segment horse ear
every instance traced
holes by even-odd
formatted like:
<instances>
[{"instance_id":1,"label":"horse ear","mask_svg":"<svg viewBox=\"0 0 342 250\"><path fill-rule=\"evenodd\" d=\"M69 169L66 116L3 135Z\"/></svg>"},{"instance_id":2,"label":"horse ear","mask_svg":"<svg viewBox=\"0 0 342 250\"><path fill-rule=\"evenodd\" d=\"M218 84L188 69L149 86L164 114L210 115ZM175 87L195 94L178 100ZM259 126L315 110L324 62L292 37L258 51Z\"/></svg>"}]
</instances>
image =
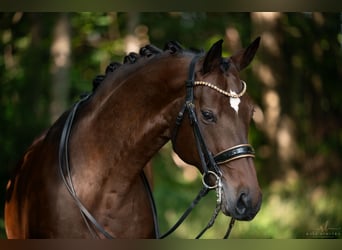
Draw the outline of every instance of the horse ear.
<instances>
[{"instance_id":1,"label":"horse ear","mask_svg":"<svg viewBox=\"0 0 342 250\"><path fill-rule=\"evenodd\" d=\"M232 56L231 59L234 63L239 71L240 71L247 67L253 59L259 46L260 41L260 37L257 37L247 48L240 51Z\"/></svg>"},{"instance_id":2,"label":"horse ear","mask_svg":"<svg viewBox=\"0 0 342 250\"><path fill-rule=\"evenodd\" d=\"M205 57L202 69L202 73L205 74L209 72L216 66L220 63L221 59L222 51L222 45L223 41L222 39L213 44L209 51L207 53Z\"/></svg>"}]
</instances>

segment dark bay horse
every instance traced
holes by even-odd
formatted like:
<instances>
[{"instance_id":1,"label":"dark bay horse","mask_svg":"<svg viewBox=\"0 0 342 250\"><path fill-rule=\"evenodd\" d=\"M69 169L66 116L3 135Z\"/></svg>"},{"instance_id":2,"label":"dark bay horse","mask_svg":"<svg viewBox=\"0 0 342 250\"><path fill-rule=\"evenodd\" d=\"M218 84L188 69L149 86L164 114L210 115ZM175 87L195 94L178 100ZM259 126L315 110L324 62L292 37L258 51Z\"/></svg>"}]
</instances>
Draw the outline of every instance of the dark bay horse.
<instances>
[{"instance_id":1,"label":"dark bay horse","mask_svg":"<svg viewBox=\"0 0 342 250\"><path fill-rule=\"evenodd\" d=\"M239 220L252 220L260 208L262 195L259 186L253 161L254 151L248 143L248 130L253 111L253 103L246 92L246 83L240 79L239 72L250 64L258 48L260 39L258 38L246 48L227 58L222 58L222 40L215 42L207 53L184 50L177 42L170 42L162 50L150 45L142 47L139 54L131 53L125 57L124 64L111 64L91 95L87 96L70 110L66 112L42 135L30 146L17 166L16 173L8 182L5 209L5 227L8 238L87 238L99 234L100 239L109 236L116 238L155 238L155 230L150 198L140 174L144 167L165 143L172 140L174 150L184 161L196 166L203 175L204 185L216 188L220 199L220 208L224 214Z\"/></svg>"}]
</instances>

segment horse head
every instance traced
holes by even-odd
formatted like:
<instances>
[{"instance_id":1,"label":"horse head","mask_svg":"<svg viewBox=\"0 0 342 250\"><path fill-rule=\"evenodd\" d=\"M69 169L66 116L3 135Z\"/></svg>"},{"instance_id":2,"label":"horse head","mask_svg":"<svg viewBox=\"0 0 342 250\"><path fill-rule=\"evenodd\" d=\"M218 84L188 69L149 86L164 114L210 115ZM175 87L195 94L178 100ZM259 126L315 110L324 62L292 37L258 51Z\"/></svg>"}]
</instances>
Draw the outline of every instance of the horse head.
<instances>
[{"instance_id":1,"label":"horse head","mask_svg":"<svg viewBox=\"0 0 342 250\"><path fill-rule=\"evenodd\" d=\"M255 167L253 161L254 153L253 149L248 143L248 133L249 125L253 115L253 102L246 92L247 85L238 74L250 64L259 46L260 38L258 38L246 48L228 58L222 58L222 40L216 42L204 56L193 63L193 78L189 85L193 89L193 93L189 93L194 112L194 117L192 119L191 110L184 108L184 113L189 113L190 122L182 121L177 129L177 133L173 140L173 146L176 153L186 162L196 166L202 173L206 174L209 180L205 180L209 185L215 186L213 182L219 178L222 186L221 209L224 214L239 220L250 220L254 218L261 206L262 195L258 182ZM216 170L205 172L206 165L210 164L211 160Z\"/></svg>"}]
</instances>

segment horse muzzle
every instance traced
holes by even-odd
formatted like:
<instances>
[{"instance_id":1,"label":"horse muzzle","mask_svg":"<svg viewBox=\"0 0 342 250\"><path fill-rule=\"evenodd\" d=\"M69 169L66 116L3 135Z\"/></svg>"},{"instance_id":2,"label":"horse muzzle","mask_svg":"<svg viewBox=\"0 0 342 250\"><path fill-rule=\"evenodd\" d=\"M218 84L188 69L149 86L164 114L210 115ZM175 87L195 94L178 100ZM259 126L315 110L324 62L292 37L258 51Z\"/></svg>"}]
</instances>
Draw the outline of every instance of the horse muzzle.
<instances>
[{"instance_id":1,"label":"horse muzzle","mask_svg":"<svg viewBox=\"0 0 342 250\"><path fill-rule=\"evenodd\" d=\"M223 189L221 208L222 211L225 215L230 216L238 220L249 221L253 219L259 211L261 206L262 200L262 195L260 191L254 192L240 192L234 197L227 198L225 190L225 186Z\"/></svg>"}]
</instances>

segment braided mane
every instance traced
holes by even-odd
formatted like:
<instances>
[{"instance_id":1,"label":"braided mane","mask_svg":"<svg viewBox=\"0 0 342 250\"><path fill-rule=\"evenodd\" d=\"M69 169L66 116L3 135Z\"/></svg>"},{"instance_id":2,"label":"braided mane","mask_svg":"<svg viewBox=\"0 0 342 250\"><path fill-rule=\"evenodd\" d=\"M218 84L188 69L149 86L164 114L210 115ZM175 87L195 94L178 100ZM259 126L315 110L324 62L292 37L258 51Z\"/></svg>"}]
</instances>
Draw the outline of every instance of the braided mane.
<instances>
[{"instance_id":1,"label":"braided mane","mask_svg":"<svg viewBox=\"0 0 342 250\"><path fill-rule=\"evenodd\" d=\"M132 64L136 63L140 58L150 58L156 55L160 54L164 51L169 51L170 54L175 54L175 53L183 51L182 47L178 42L174 41L169 41L171 42L166 43L163 50L162 50L155 46L150 44L140 48L139 53L132 52L125 56L123 60L123 64ZM105 78L107 74L113 72L117 69L122 65L122 63L118 62L112 62L106 67L105 74L103 75L98 75L94 78L92 82L93 86L93 93L98 88Z\"/></svg>"}]
</instances>

